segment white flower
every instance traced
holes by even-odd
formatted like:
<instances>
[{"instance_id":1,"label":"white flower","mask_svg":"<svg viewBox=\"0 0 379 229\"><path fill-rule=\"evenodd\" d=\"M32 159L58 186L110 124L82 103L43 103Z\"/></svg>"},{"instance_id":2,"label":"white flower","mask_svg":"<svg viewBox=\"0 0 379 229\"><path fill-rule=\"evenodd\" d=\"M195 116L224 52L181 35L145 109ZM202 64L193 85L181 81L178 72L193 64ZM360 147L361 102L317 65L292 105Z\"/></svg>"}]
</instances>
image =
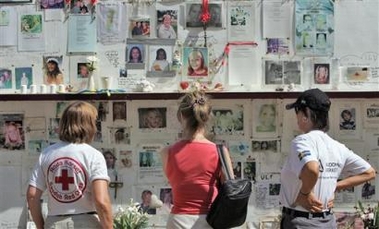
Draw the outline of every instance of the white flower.
<instances>
[{"instance_id":1,"label":"white flower","mask_svg":"<svg viewBox=\"0 0 379 229\"><path fill-rule=\"evenodd\" d=\"M89 56L88 58L87 56L87 61L90 62L98 62L99 59L95 56Z\"/></svg>"},{"instance_id":2,"label":"white flower","mask_svg":"<svg viewBox=\"0 0 379 229\"><path fill-rule=\"evenodd\" d=\"M374 220L374 213L372 212L371 211L368 215L368 219L372 220L373 218Z\"/></svg>"}]
</instances>

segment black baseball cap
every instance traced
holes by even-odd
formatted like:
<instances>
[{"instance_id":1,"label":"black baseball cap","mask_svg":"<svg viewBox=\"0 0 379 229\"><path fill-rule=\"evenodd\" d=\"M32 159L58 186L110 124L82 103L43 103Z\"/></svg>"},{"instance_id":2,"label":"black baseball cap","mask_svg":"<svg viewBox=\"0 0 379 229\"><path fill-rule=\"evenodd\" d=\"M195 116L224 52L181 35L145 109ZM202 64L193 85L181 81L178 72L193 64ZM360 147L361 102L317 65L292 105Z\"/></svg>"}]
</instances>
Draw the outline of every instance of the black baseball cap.
<instances>
[{"instance_id":1,"label":"black baseball cap","mask_svg":"<svg viewBox=\"0 0 379 229\"><path fill-rule=\"evenodd\" d=\"M330 108L331 102L329 98L324 92L317 88L313 88L315 89L310 89L303 92L302 92L298 98L295 103L287 104L286 107L287 110L295 108L306 107L308 107L313 110L318 111L323 111L328 112Z\"/></svg>"}]
</instances>

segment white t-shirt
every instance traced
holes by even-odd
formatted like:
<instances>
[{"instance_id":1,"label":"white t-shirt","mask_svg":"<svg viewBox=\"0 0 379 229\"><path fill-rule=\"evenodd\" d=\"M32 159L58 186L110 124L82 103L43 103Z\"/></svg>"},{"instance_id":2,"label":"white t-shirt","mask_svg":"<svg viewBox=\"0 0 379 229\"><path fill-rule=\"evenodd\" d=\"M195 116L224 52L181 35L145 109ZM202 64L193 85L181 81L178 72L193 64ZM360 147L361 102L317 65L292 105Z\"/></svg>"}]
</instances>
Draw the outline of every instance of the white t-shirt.
<instances>
[{"instance_id":1,"label":"white t-shirt","mask_svg":"<svg viewBox=\"0 0 379 229\"><path fill-rule=\"evenodd\" d=\"M92 199L91 187L93 180L101 179L109 181L105 159L101 152L87 144L76 144L63 142L59 142L49 147L42 152L30 178L29 185L33 186L43 191L48 190L48 215L76 214L95 211L94 203Z\"/></svg>"},{"instance_id":2,"label":"white t-shirt","mask_svg":"<svg viewBox=\"0 0 379 229\"><path fill-rule=\"evenodd\" d=\"M371 167L370 164L357 155L355 154L344 145L333 139L322 131L315 130L305 134L297 136L292 142L291 151L285 163L281 172L281 185L280 196L281 204L285 207L306 211L300 206L292 206L296 199L300 190L302 182L299 178L302 169L305 164L311 161L318 161L320 165L320 169L319 178L313 190L317 199L321 201L326 208L327 202L333 198L334 192L336 187L337 181L341 174L345 176L357 175L366 171Z\"/></svg>"}]
</instances>

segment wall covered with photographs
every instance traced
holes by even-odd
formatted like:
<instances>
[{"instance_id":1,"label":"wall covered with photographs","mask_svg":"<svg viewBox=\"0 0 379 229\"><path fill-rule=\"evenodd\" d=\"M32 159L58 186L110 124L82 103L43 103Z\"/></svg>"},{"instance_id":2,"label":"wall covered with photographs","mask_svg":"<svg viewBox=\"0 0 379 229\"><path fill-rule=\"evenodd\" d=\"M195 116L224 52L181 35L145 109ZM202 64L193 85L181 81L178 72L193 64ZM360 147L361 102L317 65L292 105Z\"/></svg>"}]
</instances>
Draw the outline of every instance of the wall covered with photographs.
<instances>
[{"instance_id":1,"label":"wall covered with photographs","mask_svg":"<svg viewBox=\"0 0 379 229\"><path fill-rule=\"evenodd\" d=\"M209 7L210 19L205 24L201 21L202 1L151 0L99 1L93 0L51 1L0 0L0 94L79 93L119 93L184 92L196 85L211 92L252 92L299 91L314 87L333 92L374 92L379 91L379 2L375 0L345 0L333 1L292 0L210 1ZM143 191L148 190L157 195L164 203L163 207L152 212L151 224L162 229L172 204L171 188L164 175L158 152L165 146L180 138L180 126L176 119L177 100L115 100L109 99L92 101L98 110L98 130L93 145L104 154L112 182L109 190L115 212L120 205L129 203L130 197L139 202ZM260 221L265 220L272 226L279 211L280 170L283 160L288 152L291 139L298 134L297 125L292 112L283 109L290 99L276 99L269 95L270 99L251 99L247 98L214 100L213 122L209 129L216 141L227 145L232 155L234 172L237 176L250 179L254 184L246 227L257 228ZM2 192L0 196L0 228L25 228L28 218L25 200L25 191L30 172L42 150L58 140L57 131L60 115L69 101L24 101L20 96L20 101L12 102L0 101L0 140L0 173L13 175L1 175ZM378 169L379 157L379 99L351 99L333 98L330 134L347 145ZM355 201L375 202L378 198L376 181L336 194L336 207L342 212L354 212Z\"/></svg>"},{"instance_id":2,"label":"wall covered with photographs","mask_svg":"<svg viewBox=\"0 0 379 229\"><path fill-rule=\"evenodd\" d=\"M180 125L176 117L178 100L157 100L153 103L148 100L97 100L91 101L98 110L97 132L92 145L103 153L107 163L108 171L111 181L109 189L114 211L120 206L130 203L130 197L140 203L142 191L148 190L162 200L163 207L149 211L151 215L150 223L158 228L164 226L172 205L171 187L163 173L161 160L158 152L164 147L180 138ZM250 179L253 183L253 192L250 200L247 224L251 228L256 228L260 221L279 214L280 172L284 159L290 150L290 142L298 133L294 111L283 108L294 99L213 99L213 118L208 129L214 141L225 144L231 153L234 173L238 177ZM27 221L25 194L30 173L40 153L48 146L58 141L57 133L58 123L63 110L70 101L48 101L8 102L2 101L0 105L2 109L0 115L0 155L0 182L2 186L2 195L0 207L0 222L3 228L23 228ZM379 169L379 103L376 99L332 99L329 134L343 143L371 163L374 168ZM355 212L354 206L358 200L368 203L378 201L377 180L335 194L335 212ZM44 213L46 213L46 202L44 202Z\"/></svg>"},{"instance_id":3,"label":"wall covered with photographs","mask_svg":"<svg viewBox=\"0 0 379 229\"><path fill-rule=\"evenodd\" d=\"M35 1L27 3L11 4L19 1L5 0L0 6L0 77L0 93L44 93L38 85L61 84L67 87L58 92L74 92L90 89L112 89L118 92L151 91L175 92L185 90L194 82L200 82L206 90L247 92L262 91L300 91L313 87L336 91L374 91L379 89L379 36L379 17L377 12L378 4L377 0L359 1L354 0L332 1L293 0L237 1L210 1L208 9L211 18L203 17L205 12L200 0L183 1L167 0L99 1L95 0L49 1ZM146 79L153 87L144 90L137 85ZM88 81L95 77L94 87L88 87ZM36 89L29 90L31 85L36 85ZM22 90L22 85L26 85L26 89ZM351 20L352 13L355 19Z\"/></svg>"}]
</instances>

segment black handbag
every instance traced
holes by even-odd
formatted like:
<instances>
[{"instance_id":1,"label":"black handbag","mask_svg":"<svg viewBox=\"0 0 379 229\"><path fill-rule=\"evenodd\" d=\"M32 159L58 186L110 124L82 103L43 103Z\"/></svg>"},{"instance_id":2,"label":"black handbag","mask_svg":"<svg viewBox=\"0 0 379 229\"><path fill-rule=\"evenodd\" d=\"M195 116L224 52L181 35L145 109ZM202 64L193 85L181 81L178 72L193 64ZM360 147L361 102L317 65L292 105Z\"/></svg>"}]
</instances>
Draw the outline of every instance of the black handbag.
<instances>
[{"instance_id":1,"label":"black handbag","mask_svg":"<svg viewBox=\"0 0 379 229\"><path fill-rule=\"evenodd\" d=\"M225 229L240 226L245 222L247 213L249 199L251 194L252 188L252 182L248 179L235 179L231 177L229 167L225 160L225 157L222 145L217 145L217 148L220 160L226 179L224 183L220 185L218 194L211 206L209 213L207 215L206 219L208 223L212 228L217 229Z\"/></svg>"}]
</instances>

